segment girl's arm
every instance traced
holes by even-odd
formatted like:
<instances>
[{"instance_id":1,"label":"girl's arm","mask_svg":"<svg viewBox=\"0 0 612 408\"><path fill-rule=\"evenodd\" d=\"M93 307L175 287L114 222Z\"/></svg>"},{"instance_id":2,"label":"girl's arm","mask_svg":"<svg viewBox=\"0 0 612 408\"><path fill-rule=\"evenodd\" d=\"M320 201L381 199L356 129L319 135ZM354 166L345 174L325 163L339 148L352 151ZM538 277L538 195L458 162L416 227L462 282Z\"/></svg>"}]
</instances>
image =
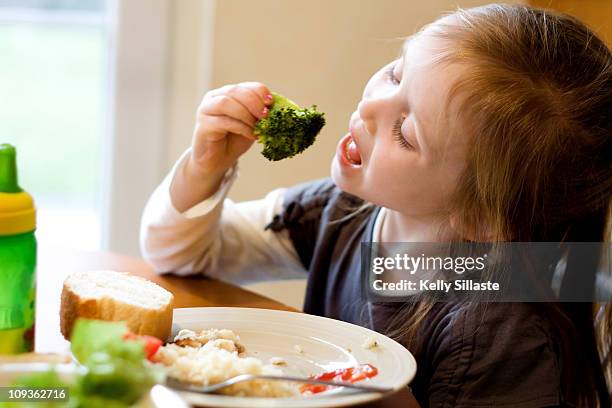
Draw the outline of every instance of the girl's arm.
<instances>
[{"instance_id":1,"label":"girl's arm","mask_svg":"<svg viewBox=\"0 0 612 408\"><path fill-rule=\"evenodd\" d=\"M257 121L267 116L269 112L268 106L272 103L273 98L268 88L264 84L253 82L247 82L234 85L228 85L206 92L196 112L196 121L192 139L190 152L175 172L170 189L173 204L178 211L183 212L214 194L227 171L234 167L239 157L251 147L256 139L253 129Z\"/></svg>"},{"instance_id":2,"label":"girl's arm","mask_svg":"<svg viewBox=\"0 0 612 408\"><path fill-rule=\"evenodd\" d=\"M246 82L235 85L228 85L209 91L204 97L197 111L191 147L152 196L144 212L141 229L141 245L143 253L157 271L184 274L203 273L223 279L236 281L257 280L262 276L286 277L289 270L299 269L299 262L286 233L265 230L265 226L282 206L282 191L272 192L266 199L238 205L224 199L232 180L238 158L250 148L256 139L252 131L256 121L266 116L273 98L268 88L261 83Z\"/></svg>"},{"instance_id":3,"label":"girl's arm","mask_svg":"<svg viewBox=\"0 0 612 408\"><path fill-rule=\"evenodd\" d=\"M276 279L304 277L305 272L286 230L276 232L265 229L275 215L282 211L284 189L276 190L268 194L264 199L240 203L235 203L225 197L236 175L236 169L232 168L222 175L219 188L206 199L182 213L176 209L170 194L172 182L190 155L188 151L178 162L172 171L155 191L146 206L141 223L141 247L143 255L158 273L171 272L182 275L202 273L208 276L236 283L265 279Z\"/></svg>"}]
</instances>

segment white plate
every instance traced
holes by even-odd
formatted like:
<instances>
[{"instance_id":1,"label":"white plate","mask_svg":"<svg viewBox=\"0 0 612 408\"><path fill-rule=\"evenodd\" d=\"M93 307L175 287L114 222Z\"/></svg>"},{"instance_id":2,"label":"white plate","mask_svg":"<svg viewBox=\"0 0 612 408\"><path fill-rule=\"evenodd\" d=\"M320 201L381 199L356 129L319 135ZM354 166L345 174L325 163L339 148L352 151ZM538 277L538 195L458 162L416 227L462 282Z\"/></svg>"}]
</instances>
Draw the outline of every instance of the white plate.
<instances>
[{"instance_id":1,"label":"white plate","mask_svg":"<svg viewBox=\"0 0 612 408\"><path fill-rule=\"evenodd\" d=\"M256 357L267 363L271 357L282 357L288 362L282 369L288 375L308 376L339 368L349 367L369 363L379 369L378 375L369 380L369 384L390 387L397 391L406 386L413 378L416 372L416 361L408 350L393 340L376 332L346 322L299 313L261 309L213 307L174 309L173 336L181 329L199 330L212 328L232 330L239 335L248 355ZM232 407L290 407L301 408L338 407L362 403L381 398L379 393L354 393L339 389L307 397L277 398L251 398L181 392L182 396L190 403L197 406ZM369 339L375 339L379 346L366 350L362 345Z\"/></svg>"}]
</instances>

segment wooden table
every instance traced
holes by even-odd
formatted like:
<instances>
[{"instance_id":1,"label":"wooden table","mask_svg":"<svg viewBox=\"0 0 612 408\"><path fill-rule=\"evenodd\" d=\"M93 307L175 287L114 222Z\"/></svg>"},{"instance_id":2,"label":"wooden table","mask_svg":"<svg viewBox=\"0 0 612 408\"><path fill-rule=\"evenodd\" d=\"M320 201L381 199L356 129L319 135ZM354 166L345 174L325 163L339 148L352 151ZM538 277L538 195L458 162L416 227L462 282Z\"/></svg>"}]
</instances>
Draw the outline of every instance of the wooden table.
<instances>
[{"instance_id":1,"label":"wooden table","mask_svg":"<svg viewBox=\"0 0 612 408\"><path fill-rule=\"evenodd\" d=\"M294 311L291 307L232 285L199 277L186 278L166 275L162 276L155 274L149 265L139 258L109 253L78 251L49 247L39 248L38 259L36 323L36 352L68 352L69 344L62 336L59 329L59 305L63 280L70 272L100 269L110 269L120 271L127 271L155 282L173 293L175 297L175 308L190 307L215 306L247 307ZM361 406L372 408L402 408L419 407L410 392L406 389L375 403L366 404Z\"/></svg>"}]
</instances>

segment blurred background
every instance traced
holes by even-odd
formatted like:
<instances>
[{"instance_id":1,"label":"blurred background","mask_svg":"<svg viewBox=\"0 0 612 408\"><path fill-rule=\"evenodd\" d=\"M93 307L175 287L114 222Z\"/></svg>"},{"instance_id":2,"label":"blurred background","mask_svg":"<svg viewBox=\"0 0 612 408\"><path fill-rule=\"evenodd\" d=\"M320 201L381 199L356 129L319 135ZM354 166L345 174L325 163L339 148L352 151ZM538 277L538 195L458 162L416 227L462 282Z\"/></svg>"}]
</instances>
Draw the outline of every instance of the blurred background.
<instances>
[{"instance_id":1,"label":"blurred background","mask_svg":"<svg viewBox=\"0 0 612 408\"><path fill-rule=\"evenodd\" d=\"M317 143L302 155L279 163L270 163L261 156L257 145L240 161L241 174L230 195L235 200L256 199L271 189L329 175L329 167L338 139L346 132L350 115L356 107L364 86L372 73L398 55L403 39L445 11L489 3L489 1L333 0L265 0L259 1L235 0L0 0L0 143L7 142L17 146L21 186L34 196L39 211L37 236L40 244L91 250L103 249L137 256L140 215L147 198L189 144L197 105L207 90L229 83L258 80L302 105L317 104L328 120ZM568 12L584 20L609 44L612 39L612 0L524 0L509 3L526 3Z\"/></svg>"}]
</instances>

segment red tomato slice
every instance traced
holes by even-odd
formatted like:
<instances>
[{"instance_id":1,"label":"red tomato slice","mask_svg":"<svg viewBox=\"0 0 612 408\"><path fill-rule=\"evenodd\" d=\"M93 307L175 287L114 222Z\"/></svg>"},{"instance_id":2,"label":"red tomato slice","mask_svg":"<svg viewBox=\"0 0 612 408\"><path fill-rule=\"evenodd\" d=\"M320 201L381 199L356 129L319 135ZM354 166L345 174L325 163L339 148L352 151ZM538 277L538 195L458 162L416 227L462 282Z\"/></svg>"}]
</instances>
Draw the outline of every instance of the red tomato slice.
<instances>
[{"instance_id":1,"label":"red tomato slice","mask_svg":"<svg viewBox=\"0 0 612 408\"><path fill-rule=\"evenodd\" d=\"M128 331L123 337L124 340L129 341L142 341L144 345L145 357L150 360L153 356L156 353L163 343L162 341L155 337L146 335L137 335Z\"/></svg>"}]
</instances>

